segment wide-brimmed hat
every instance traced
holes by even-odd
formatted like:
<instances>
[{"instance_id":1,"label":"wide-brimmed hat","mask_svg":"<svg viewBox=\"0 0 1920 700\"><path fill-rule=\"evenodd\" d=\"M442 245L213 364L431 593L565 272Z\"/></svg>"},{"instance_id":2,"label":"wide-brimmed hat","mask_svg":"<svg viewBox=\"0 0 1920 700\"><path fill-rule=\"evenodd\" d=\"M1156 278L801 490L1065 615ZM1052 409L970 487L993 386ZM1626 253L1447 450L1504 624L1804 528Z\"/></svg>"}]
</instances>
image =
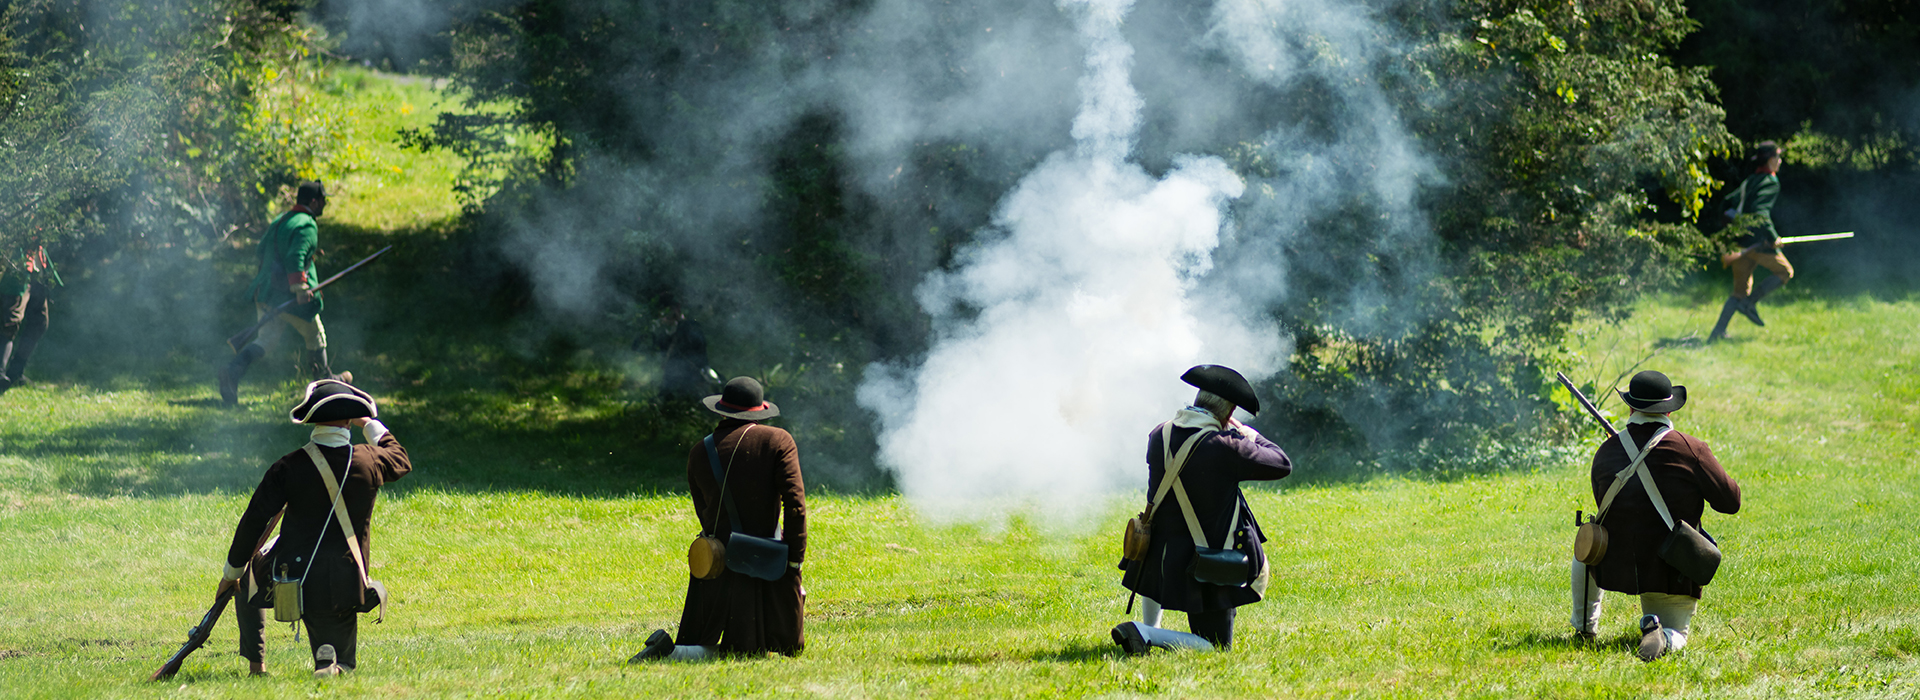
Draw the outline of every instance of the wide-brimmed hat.
<instances>
[{"instance_id":1,"label":"wide-brimmed hat","mask_svg":"<svg viewBox=\"0 0 1920 700\"><path fill-rule=\"evenodd\" d=\"M1661 372L1648 370L1638 373L1631 379L1628 391L1618 391L1622 401L1635 410L1646 413L1667 413L1680 409L1687 401L1686 387L1673 385L1668 377Z\"/></svg>"},{"instance_id":2,"label":"wide-brimmed hat","mask_svg":"<svg viewBox=\"0 0 1920 700\"><path fill-rule=\"evenodd\" d=\"M721 394L704 398L703 403L707 409L723 416L750 421L762 421L779 416L778 406L764 400L764 390L760 383L751 377L735 377L726 383Z\"/></svg>"},{"instance_id":3,"label":"wide-brimmed hat","mask_svg":"<svg viewBox=\"0 0 1920 700\"><path fill-rule=\"evenodd\" d=\"M322 423L360 418L377 418L378 414L376 403L369 394L335 378L311 382L306 388L304 399L289 412L293 423Z\"/></svg>"},{"instance_id":4,"label":"wide-brimmed hat","mask_svg":"<svg viewBox=\"0 0 1920 700\"><path fill-rule=\"evenodd\" d=\"M1240 373L1228 367L1216 365L1198 365L1187 370L1181 377L1182 381L1200 389L1221 397L1256 416L1260 408L1259 401L1250 384Z\"/></svg>"}]
</instances>

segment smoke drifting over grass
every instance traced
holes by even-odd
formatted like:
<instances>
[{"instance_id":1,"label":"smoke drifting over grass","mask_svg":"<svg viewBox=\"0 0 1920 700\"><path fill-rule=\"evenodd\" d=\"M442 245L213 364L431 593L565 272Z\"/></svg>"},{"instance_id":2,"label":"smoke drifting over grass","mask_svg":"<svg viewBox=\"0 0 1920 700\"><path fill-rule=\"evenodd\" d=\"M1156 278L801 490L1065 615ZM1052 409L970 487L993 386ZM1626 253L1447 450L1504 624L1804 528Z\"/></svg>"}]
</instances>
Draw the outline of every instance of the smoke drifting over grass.
<instances>
[{"instance_id":1,"label":"smoke drifting over grass","mask_svg":"<svg viewBox=\"0 0 1920 700\"><path fill-rule=\"evenodd\" d=\"M1189 296L1220 241L1226 202L1241 195L1244 185L1224 162L1214 157L1184 157L1173 171L1158 179L1128 159L1141 122L1142 101L1129 80L1133 52L1119 29L1132 0L1089 0L1066 4L1077 15L1087 51L1080 112L1073 121L1074 150L1053 153L1000 204L993 221L997 234L967 250L955 272L932 274L918 295L940 337L919 367L871 367L859 397L882 420L879 461L897 474L904 494L937 517L979 513L982 503L1040 505L1049 513L1078 512L1138 478L1142 441L1119 436L1144 432L1192 392L1174 380L1185 367L1205 361L1233 364L1256 380L1277 370L1283 351L1278 330L1232 314L1200 320L1194 308L1206 302Z\"/></svg>"}]
</instances>

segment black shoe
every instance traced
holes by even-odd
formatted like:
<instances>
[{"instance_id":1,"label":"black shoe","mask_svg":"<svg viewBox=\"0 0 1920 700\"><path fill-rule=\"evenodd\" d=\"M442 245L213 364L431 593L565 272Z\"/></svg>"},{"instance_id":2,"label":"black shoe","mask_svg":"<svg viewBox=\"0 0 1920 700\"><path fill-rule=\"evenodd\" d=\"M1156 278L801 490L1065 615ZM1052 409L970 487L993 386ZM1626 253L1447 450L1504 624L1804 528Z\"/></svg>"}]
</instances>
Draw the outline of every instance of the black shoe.
<instances>
[{"instance_id":1,"label":"black shoe","mask_svg":"<svg viewBox=\"0 0 1920 700\"><path fill-rule=\"evenodd\" d=\"M8 390L12 388L12 382L4 377L0 377L0 395L4 395Z\"/></svg>"},{"instance_id":2,"label":"black shoe","mask_svg":"<svg viewBox=\"0 0 1920 700\"><path fill-rule=\"evenodd\" d=\"M634 664L649 660L664 658L673 652L675 645L672 637L663 629L657 629L649 636L644 649L629 659L628 664Z\"/></svg>"},{"instance_id":3,"label":"black shoe","mask_svg":"<svg viewBox=\"0 0 1920 700\"><path fill-rule=\"evenodd\" d=\"M1637 652L1640 659L1645 662L1651 662L1665 655L1669 651L1666 637L1659 619L1657 615L1647 614L1642 617L1639 624L1642 636Z\"/></svg>"},{"instance_id":4,"label":"black shoe","mask_svg":"<svg viewBox=\"0 0 1920 700\"><path fill-rule=\"evenodd\" d=\"M1758 326L1764 327L1765 323L1757 312L1757 307L1754 300L1750 298L1748 299L1739 299L1735 309L1753 323Z\"/></svg>"},{"instance_id":5,"label":"black shoe","mask_svg":"<svg viewBox=\"0 0 1920 700\"><path fill-rule=\"evenodd\" d=\"M1130 655L1140 655L1148 653L1151 647L1145 636L1141 632L1138 627L1138 623L1129 621L1118 625L1111 630L1111 636L1114 642L1122 648L1124 652Z\"/></svg>"}]
</instances>

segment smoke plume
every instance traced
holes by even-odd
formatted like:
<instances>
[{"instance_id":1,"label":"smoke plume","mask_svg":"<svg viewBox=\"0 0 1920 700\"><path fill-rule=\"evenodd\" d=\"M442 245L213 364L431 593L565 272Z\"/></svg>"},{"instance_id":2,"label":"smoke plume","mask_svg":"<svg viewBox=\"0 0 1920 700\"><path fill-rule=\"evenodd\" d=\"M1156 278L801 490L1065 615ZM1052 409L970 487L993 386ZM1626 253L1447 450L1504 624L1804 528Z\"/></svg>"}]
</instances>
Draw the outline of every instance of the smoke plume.
<instances>
[{"instance_id":1,"label":"smoke plume","mask_svg":"<svg viewBox=\"0 0 1920 700\"><path fill-rule=\"evenodd\" d=\"M1244 182L1219 158L1188 156L1158 179L1128 159L1142 121L1142 100L1130 82L1133 51L1119 30L1132 0L1076 0L1065 5L1076 14L1086 51L1080 110L1072 122L1073 150L1053 153L1002 201L993 218L994 233L968 250L956 271L930 275L917 296L935 322L939 340L918 367L878 366L869 369L859 397L882 421L879 462L896 473L904 494L937 517L977 512L982 503L1036 505L1051 513L1075 511L1139 478L1144 433L1192 391L1174 380L1186 366L1203 362L1232 364L1257 381L1277 369L1283 353L1278 330L1240 313L1199 315L1193 291L1221 240L1226 202L1243 194Z\"/></svg>"}]
</instances>

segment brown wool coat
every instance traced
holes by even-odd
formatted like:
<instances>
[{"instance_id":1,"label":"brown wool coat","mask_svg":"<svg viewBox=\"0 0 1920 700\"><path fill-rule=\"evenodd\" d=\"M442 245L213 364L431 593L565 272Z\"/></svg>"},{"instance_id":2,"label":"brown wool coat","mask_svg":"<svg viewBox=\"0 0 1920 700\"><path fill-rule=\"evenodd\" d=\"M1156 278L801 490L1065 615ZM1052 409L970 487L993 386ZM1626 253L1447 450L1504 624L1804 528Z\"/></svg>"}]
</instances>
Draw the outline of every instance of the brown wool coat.
<instances>
[{"instance_id":1,"label":"brown wool coat","mask_svg":"<svg viewBox=\"0 0 1920 700\"><path fill-rule=\"evenodd\" d=\"M330 511L331 501L325 483L305 449L297 449L276 461L265 473L238 525L227 558L228 565L243 566L273 515L285 508L278 541L265 556L266 571L255 571L256 582L262 582L286 564L291 577L301 577L310 563L319 562L308 579L306 601L309 610L331 609L342 612L359 606L362 590L352 568L356 565ZM377 445L353 444L349 465L349 447L320 447L343 492L343 503L364 557L371 559L371 520L379 489L411 472L410 457L391 432L384 434ZM321 539L317 555L313 555L316 539Z\"/></svg>"},{"instance_id":2,"label":"brown wool coat","mask_svg":"<svg viewBox=\"0 0 1920 700\"><path fill-rule=\"evenodd\" d=\"M1608 555L1591 571L1602 589L1631 594L1662 593L1701 597L1702 586L1673 569L1657 553L1670 530L1657 512L1639 477L1635 476L1622 489L1602 521L1609 535ZM1672 516L1699 529L1706 504L1720 512L1734 514L1740 509L1741 493L1738 484L1728 475L1703 441L1675 430L1655 446L1645 461ZM1631 462L1618 438L1609 438L1597 451L1590 474L1596 505L1602 500L1618 473ZM1656 423L1629 424L1625 432L1642 445L1662 426Z\"/></svg>"},{"instance_id":3,"label":"brown wool coat","mask_svg":"<svg viewBox=\"0 0 1920 700\"><path fill-rule=\"evenodd\" d=\"M799 570L791 567L781 579L768 582L729 570L713 581L690 578L676 645L718 645L722 651L733 653L777 652L792 655L804 648L804 593ZM806 507L797 447L791 435L782 429L735 419L723 419L714 432L722 468L731 470L725 487L738 508L743 534L779 539L788 545L790 562L803 562L806 550ZM687 455L687 475L693 503L703 530L724 539L731 530L730 518L721 508L721 484L715 479L704 444L696 442Z\"/></svg>"}]
</instances>

